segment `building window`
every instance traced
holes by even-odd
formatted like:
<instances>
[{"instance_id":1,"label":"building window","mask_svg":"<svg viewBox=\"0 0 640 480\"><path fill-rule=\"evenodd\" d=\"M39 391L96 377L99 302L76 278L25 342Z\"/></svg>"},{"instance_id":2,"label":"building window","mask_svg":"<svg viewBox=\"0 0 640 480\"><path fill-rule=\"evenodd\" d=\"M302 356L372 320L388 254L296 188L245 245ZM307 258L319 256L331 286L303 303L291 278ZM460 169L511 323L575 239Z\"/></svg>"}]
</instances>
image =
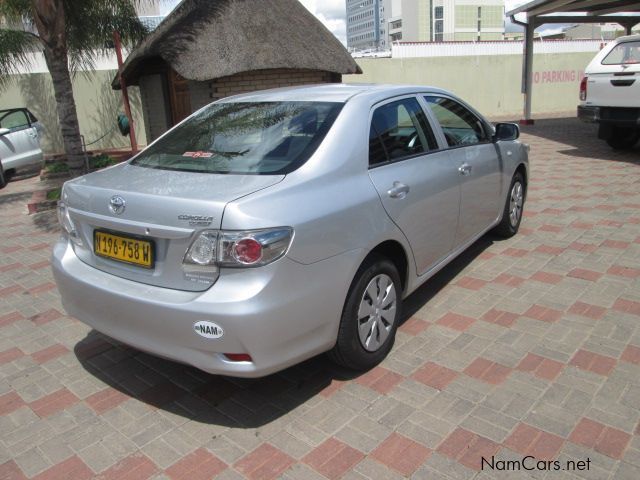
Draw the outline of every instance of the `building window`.
<instances>
[{"instance_id":1,"label":"building window","mask_svg":"<svg viewBox=\"0 0 640 480\"><path fill-rule=\"evenodd\" d=\"M444 32L443 24L443 20L441 19L437 19L434 23L434 31L435 35L434 40L437 42L442 42L443 40L443 30Z\"/></svg>"},{"instance_id":2,"label":"building window","mask_svg":"<svg viewBox=\"0 0 640 480\"><path fill-rule=\"evenodd\" d=\"M443 19L443 7L441 6L436 6L434 9L434 15L435 19Z\"/></svg>"},{"instance_id":3,"label":"building window","mask_svg":"<svg viewBox=\"0 0 640 480\"><path fill-rule=\"evenodd\" d=\"M397 20L390 23L390 28L393 29L397 29L402 27L402 20Z\"/></svg>"}]
</instances>

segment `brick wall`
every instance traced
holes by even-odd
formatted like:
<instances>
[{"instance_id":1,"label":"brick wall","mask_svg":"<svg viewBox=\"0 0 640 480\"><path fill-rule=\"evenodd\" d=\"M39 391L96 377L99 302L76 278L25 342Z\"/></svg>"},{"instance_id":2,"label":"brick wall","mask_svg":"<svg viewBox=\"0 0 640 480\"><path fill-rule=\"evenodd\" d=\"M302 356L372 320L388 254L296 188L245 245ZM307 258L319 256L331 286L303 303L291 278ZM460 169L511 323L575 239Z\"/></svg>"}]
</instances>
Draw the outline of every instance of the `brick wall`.
<instances>
[{"instance_id":1,"label":"brick wall","mask_svg":"<svg viewBox=\"0 0 640 480\"><path fill-rule=\"evenodd\" d=\"M221 98L242 93L273 88L308 84L341 82L341 76L330 72L315 70L269 69L246 72L205 82L190 82L191 103L193 111L205 105Z\"/></svg>"}]
</instances>

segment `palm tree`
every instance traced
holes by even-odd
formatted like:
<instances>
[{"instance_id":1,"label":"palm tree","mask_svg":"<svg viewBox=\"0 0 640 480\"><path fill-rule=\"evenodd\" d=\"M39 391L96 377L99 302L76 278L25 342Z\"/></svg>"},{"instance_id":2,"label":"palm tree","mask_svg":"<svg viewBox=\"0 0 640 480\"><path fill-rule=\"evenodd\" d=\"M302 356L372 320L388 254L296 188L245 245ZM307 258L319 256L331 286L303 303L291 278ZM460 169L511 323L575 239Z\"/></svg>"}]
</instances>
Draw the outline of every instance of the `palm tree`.
<instances>
[{"instance_id":1,"label":"palm tree","mask_svg":"<svg viewBox=\"0 0 640 480\"><path fill-rule=\"evenodd\" d=\"M115 30L119 33L124 43L132 43L142 38L148 32L136 15L135 6L143 0L0 0L0 85L9 80L9 75L17 73L20 67L28 66L32 52L41 50L51 75L57 107L57 111L67 163L72 174L78 174L82 171L84 158L76 109L72 88L71 73L82 67L91 69L96 59L110 47Z\"/></svg>"}]
</instances>

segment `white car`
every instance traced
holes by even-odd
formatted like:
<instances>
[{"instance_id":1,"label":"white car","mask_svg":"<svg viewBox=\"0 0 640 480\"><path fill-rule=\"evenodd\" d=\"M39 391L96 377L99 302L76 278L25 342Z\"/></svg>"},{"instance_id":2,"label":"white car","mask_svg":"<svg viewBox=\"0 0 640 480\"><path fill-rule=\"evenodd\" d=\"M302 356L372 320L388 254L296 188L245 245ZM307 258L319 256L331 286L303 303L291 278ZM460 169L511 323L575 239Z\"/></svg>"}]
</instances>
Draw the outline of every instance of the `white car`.
<instances>
[{"instance_id":1,"label":"white car","mask_svg":"<svg viewBox=\"0 0 640 480\"><path fill-rule=\"evenodd\" d=\"M580 86L580 97L581 103L578 107L578 117L584 121L599 123L599 138L606 140L609 145L616 149L630 149L635 145L640 137L640 35L633 35L619 38L610 43L597 54L587 67Z\"/></svg>"},{"instance_id":2,"label":"white car","mask_svg":"<svg viewBox=\"0 0 640 480\"><path fill-rule=\"evenodd\" d=\"M43 153L41 149L39 140L42 127L34 115L27 108L17 108L13 109L0 110L0 188L5 187L8 177L21 169L42 165L43 159Z\"/></svg>"}]
</instances>

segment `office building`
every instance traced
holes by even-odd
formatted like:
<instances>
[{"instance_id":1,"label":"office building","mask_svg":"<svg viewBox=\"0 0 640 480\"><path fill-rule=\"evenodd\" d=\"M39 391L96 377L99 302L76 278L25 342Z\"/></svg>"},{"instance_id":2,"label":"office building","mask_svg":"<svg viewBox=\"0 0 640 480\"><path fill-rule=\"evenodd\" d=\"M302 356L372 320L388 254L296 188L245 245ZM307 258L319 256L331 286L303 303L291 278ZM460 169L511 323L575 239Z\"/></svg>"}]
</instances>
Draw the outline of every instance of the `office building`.
<instances>
[{"instance_id":1,"label":"office building","mask_svg":"<svg viewBox=\"0 0 640 480\"><path fill-rule=\"evenodd\" d=\"M504 35L504 0L347 0L347 31L348 47L353 50L372 49L389 49L391 43L399 41L408 42L477 41L502 40Z\"/></svg>"}]
</instances>

